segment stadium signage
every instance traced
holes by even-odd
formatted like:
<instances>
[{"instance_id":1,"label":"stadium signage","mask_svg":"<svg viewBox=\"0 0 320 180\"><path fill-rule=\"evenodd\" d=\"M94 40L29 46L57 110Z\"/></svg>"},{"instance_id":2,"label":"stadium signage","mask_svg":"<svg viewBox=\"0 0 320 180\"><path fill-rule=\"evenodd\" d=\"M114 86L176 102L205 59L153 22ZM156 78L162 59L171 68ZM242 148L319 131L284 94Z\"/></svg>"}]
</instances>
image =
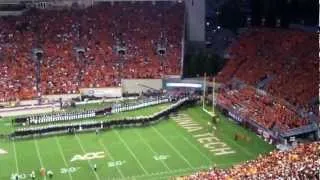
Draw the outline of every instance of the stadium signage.
<instances>
[{"instance_id":1,"label":"stadium signage","mask_svg":"<svg viewBox=\"0 0 320 180\"><path fill-rule=\"evenodd\" d=\"M231 117L235 120L239 122L242 122L242 118L229 111L228 113L230 117Z\"/></svg>"},{"instance_id":2,"label":"stadium signage","mask_svg":"<svg viewBox=\"0 0 320 180\"><path fill-rule=\"evenodd\" d=\"M204 128L201 125L195 122L188 116L184 114L180 114L178 117L174 117L174 119L178 124L179 125L184 128L189 132L193 133L193 137L207 149L215 155L218 156L232 154L237 153L212 133L200 131Z\"/></svg>"},{"instance_id":3,"label":"stadium signage","mask_svg":"<svg viewBox=\"0 0 320 180\"><path fill-rule=\"evenodd\" d=\"M74 157L70 160L71 162L76 161L82 161L86 160L99 159L106 157L105 156L104 152L89 152L91 153L87 153L83 155L79 155L79 154L72 156Z\"/></svg>"}]
</instances>

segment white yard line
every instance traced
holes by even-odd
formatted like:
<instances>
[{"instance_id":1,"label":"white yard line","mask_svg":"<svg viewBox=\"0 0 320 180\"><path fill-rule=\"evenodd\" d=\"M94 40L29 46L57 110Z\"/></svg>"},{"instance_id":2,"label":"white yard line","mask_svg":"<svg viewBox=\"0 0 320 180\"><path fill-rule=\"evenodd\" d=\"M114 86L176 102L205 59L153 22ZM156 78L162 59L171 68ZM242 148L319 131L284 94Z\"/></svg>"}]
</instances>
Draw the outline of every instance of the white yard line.
<instances>
[{"instance_id":1,"label":"white yard line","mask_svg":"<svg viewBox=\"0 0 320 180\"><path fill-rule=\"evenodd\" d=\"M99 143L107 154L108 154L112 161L115 161L108 149L106 147L104 143L100 140L99 139ZM117 171L118 171L122 178L124 178L125 177L121 170L117 165L116 167Z\"/></svg>"},{"instance_id":2,"label":"white yard line","mask_svg":"<svg viewBox=\"0 0 320 180\"><path fill-rule=\"evenodd\" d=\"M184 140L185 141L192 147L197 151L199 152L197 153L200 153L203 157L207 159L211 166L211 164L212 160L205 154L196 146L192 143L186 138L182 136L181 136Z\"/></svg>"},{"instance_id":3,"label":"white yard line","mask_svg":"<svg viewBox=\"0 0 320 180\"><path fill-rule=\"evenodd\" d=\"M61 156L63 160L66 167L66 168L69 167L67 161L66 162L65 156L62 149L61 145L58 138L56 137L58 136L55 136L56 142L57 145ZM68 173L70 180L72 180L73 179L71 174L69 171Z\"/></svg>"},{"instance_id":4,"label":"white yard line","mask_svg":"<svg viewBox=\"0 0 320 180\"><path fill-rule=\"evenodd\" d=\"M82 148L83 153L87 153L86 152L80 140L80 139L76 133L75 136L79 145L80 145L81 150ZM100 180L100 178L97 173L93 170L92 170L97 180ZM90 167L93 167L91 165L91 161L89 160L87 160Z\"/></svg>"},{"instance_id":5,"label":"white yard line","mask_svg":"<svg viewBox=\"0 0 320 180\"><path fill-rule=\"evenodd\" d=\"M117 135L122 142L128 150L130 153L138 163L141 168L144 172L145 174L149 174L148 172L143 166L139 160L133 152L125 141L120 135L117 130L114 130Z\"/></svg>"},{"instance_id":6,"label":"white yard line","mask_svg":"<svg viewBox=\"0 0 320 180\"><path fill-rule=\"evenodd\" d=\"M37 140L34 139L34 143L36 148L37 155L40 163L41 168L44 168L44 166L40 153L38 145ZM45 174L44 179L46 180L46 176Z\"/></svg>"},{"instance_id":7,"label":"white yard line","mask_svg":"<svg viewBox=\"0 0 320 180\"><path fill-rule=\"evenodd\" d=\"M151 146L141 135L136 129L134 129L135 133L139 136L140 140L152 151L154 155L158 155L157 154ZM168 171L172 171L168 165L162 160L161 161L161 162ZM159 111L162 109L158 108L160 109ZM137 115L137 113L134 114Z\"/></svg>"},{"instance_id":8,"label":"white yard line","mask_svg":"<svg viewBox=\"0 0 320 180\"><path fill-rule=\"evenodd\" d=\"M16 148L14 140L12 140L14 155L16 169L16 173L20 174L19 173L19 170L17 157Z\"/></svg>"},{"instance_id":9,"label":"white yard line","mask_svg":"<svg viewBox=\"0 0 320 180\"><path fill-rule=\"evenodd\" d=\"M155 156L157 154L149 144L146 140L145 142L145 140L140 134L137 130L134 130L135 132L143 142L153 153ZM167 170L171 171L171 170L166 163L162 160L160 160L161 162Z\"/></svg>"},{"instance_id":10,"label":"white yard line","mask_svg":"<svg viewBox=\"0 0 320 180\"><path fill-rule=\"evenodd\" d=\"M152 127L153 130L167 143L180 157L187 163L190 168L194 168L191 164L178 150L164 137L156 128Z\"/></svg>"}]
</instances>

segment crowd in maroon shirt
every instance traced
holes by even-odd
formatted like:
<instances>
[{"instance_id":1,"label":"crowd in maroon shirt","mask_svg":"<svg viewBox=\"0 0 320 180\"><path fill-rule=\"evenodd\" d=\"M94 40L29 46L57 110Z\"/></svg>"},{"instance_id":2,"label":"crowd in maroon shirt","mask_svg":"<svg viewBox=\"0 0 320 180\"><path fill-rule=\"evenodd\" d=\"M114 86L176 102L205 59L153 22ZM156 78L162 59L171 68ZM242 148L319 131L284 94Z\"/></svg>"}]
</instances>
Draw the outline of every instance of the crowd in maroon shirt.
<instances>
[{"instance_id":1,"label":"crowd in maroon shirt","mask_svg":"<svg viewBox=\"0 0 320 180\"><path fill-rule=\"evenodd\" d=\"M103 3L84 9L48 10L32 10L21 16L0 18L0 101L6 101L20 99L29 99L36 96L35 73L35 64L31 52L34 47L41 48L44 53L41 68L41 74L40 89L42 94L76 93L82 87L101 87L118 86L121 78L159 78L165 75L175 75L180 74L181 58L181 45L184 16L184 4L174 2L158 2L154 5L150 2L120 2L118 3ZM126 52L121 58L115 47L119 41L125 44ZM157 46L161 41L167 52L162 56L157 53ZM85 50L77 59L75 48L79 47Z\"/></svg>"}]
</instances>

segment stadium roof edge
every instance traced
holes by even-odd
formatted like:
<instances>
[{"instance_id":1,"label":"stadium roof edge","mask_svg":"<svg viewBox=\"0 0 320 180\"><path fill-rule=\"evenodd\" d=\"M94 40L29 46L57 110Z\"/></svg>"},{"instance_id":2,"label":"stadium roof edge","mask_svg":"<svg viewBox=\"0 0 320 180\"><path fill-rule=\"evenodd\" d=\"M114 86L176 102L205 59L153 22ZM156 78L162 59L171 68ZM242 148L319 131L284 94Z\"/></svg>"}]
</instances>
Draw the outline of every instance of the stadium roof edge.
<instances>
[{"instance_id":1,"label":"stadium roof edge","mask_svg":"<svg viewBox=\"0 0 320 180\"><path fill-rule=\"evenodd\" d=\"M185 0L75 0L60 0L60 2L66 2L70 1L75 2L83 2L87 1L94 2L120 2L137 1L135 2L142 1L151 1L149 2L156 1L176 1L176 2L180 1L180 2ZM15 4L23 2L33 3L42 2L56 2L56 0L0 0L0 4Z\"/></svg>"}]
</instances>

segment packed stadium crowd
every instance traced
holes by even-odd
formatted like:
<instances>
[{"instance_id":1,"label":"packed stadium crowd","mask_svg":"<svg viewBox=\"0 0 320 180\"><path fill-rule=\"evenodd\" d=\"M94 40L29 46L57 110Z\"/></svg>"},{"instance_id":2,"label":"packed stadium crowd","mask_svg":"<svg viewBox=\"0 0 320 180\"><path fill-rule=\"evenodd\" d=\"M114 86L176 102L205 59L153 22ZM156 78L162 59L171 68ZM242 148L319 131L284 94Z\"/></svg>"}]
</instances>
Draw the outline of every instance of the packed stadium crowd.
<instances>
[{"instance_id":1,"label":"packed stadium crowd","mask_svg":"<svg viewBox=\"0 0 320 180\"><path fill-rule=\"evenodd\" d=\"M318 74L319 61L318 60L318 45L316 33L293 30L278 29L258 28L254 28L242 34L237 42L232 45L229 49L230 58L226 65L218 75L216 79L220 82L226 83L235 78L242 80L246 83L260 88L268 92L274 96L279 97L302 109L309 110L315 105L311 101L318 97L318 87L319 83Z\"/></svg>"},{"instance_id":2,"label":"packed stadium crowd","mask_svg":"<svg viewBox=\"0 0 320 180\"><path fill-rule=\"evenodd\" d=\"M36 88L36 63L31 52L35 48L41 49L44 54L36 57L41 60L39 85L41 94L52 94L75 93L82 87L97 87L118 86L121 78L158 78L164 75L173 75L180 74L181 45L184 13L184 7L182 3L170 2L161 2L154 4L147 2L132 3L128 2L120 2L116 3L103 3L84 9L44 10L34 10L27 12L22 16L0 18L0 101L7 101L19 99L29 99L38 95ZM165 48L163 55L159 55L157 47ZM120 47L125 53L118 51Z\"/></svg>"},{"instance_id":3,"label":"packed stadium crowd","mask_svg":"<svg viewBox=\"0 0 320 180\"><path fill-rule=\"evenodd\" d=\"M259 156L258 158L233 167L229 169L219 169L215 167L207 171L198 172L188 176L176 178L182 180L237 180L243 179L252 180L257 179L261 180L274 179L303 179L316 180L320 178L320 142L315 142L308 144L302 144L291 150L285 151L275 151L271 152L267 155Z\"/></svg>"},{"instance_id":4,"label":"packed stadium crowd","mask_svg":"<svg viewBox=\"0 0 320 180\"><path fill-rule=\"evenodd\" d=\"M308 117L312 116L319 120L319 113L318 88L319 80L317 75L319 63L317 56L317 45L315 33L281 29L257 28L253 28L242 34L237 42L230 46L229 51L230 58L225 66L222 70L216 77L217 81L226 85L220 92L218 96L218 102L223 106L237 111L242 118L250 119L268 129L277 128L281 130L287 130L311 123ZM234 88L232 84L235 80L252 87Z\"/></svg>"},{"instance_id":5,"label":"packed stadium crowd","mask_svg":"<svg viewBox=\"0 0 320 180\"><path fill-rule=\"evenodd\" d=\"M308 120L300 117L295 110L290 108L287 104L278 99L273 98L265 94L257 93L257 90L252 87L242 87L244 88L227 91L220 92L218 96L220 106L230 109L234 110L238 115L241 118L255 121L262 126L271 129L287 130L302 126L303 125L309 124Z\"/></svg>"}]
</instances>

